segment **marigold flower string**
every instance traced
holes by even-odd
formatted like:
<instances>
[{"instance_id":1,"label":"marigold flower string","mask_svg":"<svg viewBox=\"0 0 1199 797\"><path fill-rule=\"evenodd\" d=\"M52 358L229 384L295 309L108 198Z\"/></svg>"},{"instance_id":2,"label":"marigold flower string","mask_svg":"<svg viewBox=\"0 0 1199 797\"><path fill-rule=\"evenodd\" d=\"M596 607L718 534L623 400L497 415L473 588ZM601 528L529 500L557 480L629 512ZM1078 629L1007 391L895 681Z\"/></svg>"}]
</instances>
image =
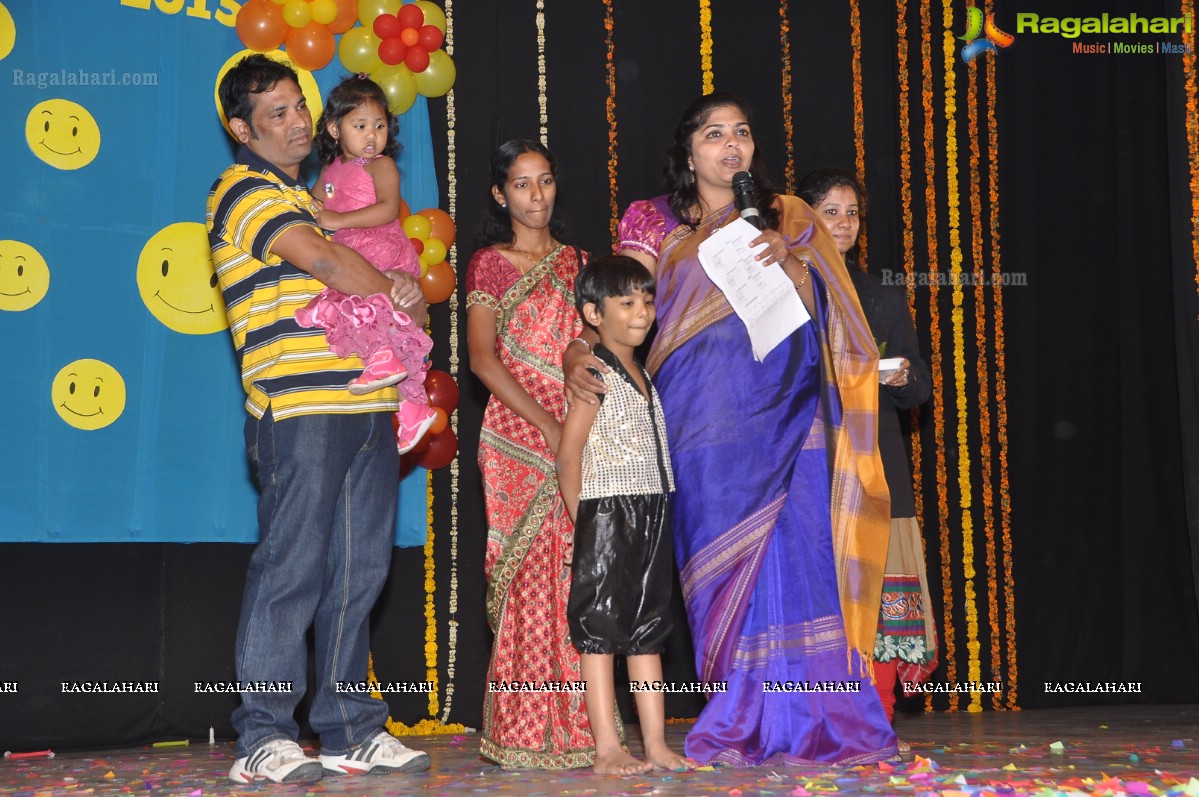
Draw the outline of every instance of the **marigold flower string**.
<instances>
[{"instance_id":1,"label":"marigold flower string","mask_svg":"<svg viewBox=\"0 0 1199 797\"><path fill-rule=\"evenodd\" d=\"M1007 661L1004 695L1007 709L1018 710L1018 690L1017 646L1015 622L1015 587L1011 524L1011 505L1007 455L1008 449L1007 429L1005 339L1000 248L998 134L996 115L997 98L995 58L986 58L988 145L988 162L992 291L994 321L992 334L995 357L994 371L999 473L1000 515L1003 556L1003 584L1005 603L1005 646ZM986 14L991 14L990 0L986 1Z\"/></svg>"},{"instance_id":2,"label":"marigold flower string","mask_svg":"<svg viewBox=\"0 0 1199 797\"><path fill-rule=\"evenodd\" d=\"M954 621L954 600L948 516L948 487L944 435L944 394L941 358L941 335L939 305L939 279L935 169L936 171L931 40L931 17L929 3L919 3L921 28L921 61L926 234L929 282L929 297L930 369L932 376L933 425L939 547L942 587L943 637L947 680L952 683L957 681L956 632ZM950 693L948 697L948 711L956 711L958 707L958 694Z\"/></svg>"},{"instance_id":3,"label":"marigold flower string","mask_svg":"<svg viewBox=\"0 0 1199 797\"><path fill-rule=\"evenodd\" d=\"M946 176L952 305L953 363L955 395L958 480L962 547L963 592L967 639L967 680L973 683L981 682L980 649L975 581L977 574L975 567L972 484L970 471L971 455L969 446L968 407L965 379L964 323L962 272L963 257L960 233L960 189L958 179L958 163L956 75L956 40L953 34L953 17L952 0L944 0L942 46L944 61L944 115L946 123ZM972 692L967 710L971 712L981 712L981 693Z\"/></svg>"},{"instance_id":4,"label":"marigold flower string","mask_svg":"<svg viewBox=\"0 0 1199 797\"><path fill-rule=\"evenodd\" d=\"M865 146L861 48L861 22L859 0L850 0L851 50L852 54L851 65L853 88L853 112L856 158L856 175L861 184L866 185L865 162ZM867 225L864 220L860 228L858 243L859 248L858 261L862 271L867 271L867 252L868 236Z\"/></svg>"}]
</instances>

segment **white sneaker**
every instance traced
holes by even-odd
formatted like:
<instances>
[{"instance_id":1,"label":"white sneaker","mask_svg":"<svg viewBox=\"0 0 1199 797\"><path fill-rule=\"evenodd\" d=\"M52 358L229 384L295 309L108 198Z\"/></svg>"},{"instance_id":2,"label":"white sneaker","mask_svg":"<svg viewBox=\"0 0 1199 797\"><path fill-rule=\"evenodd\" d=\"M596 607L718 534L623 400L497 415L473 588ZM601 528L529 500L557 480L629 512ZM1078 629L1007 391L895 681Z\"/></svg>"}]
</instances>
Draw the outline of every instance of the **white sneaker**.
<instances>
[{"instance_id":1,"label":"white sneaker","mask_svg":"<svg viewBox=\"0 0 1199 797\"><path fill-rule=\"evenodd\" d=\"M243 785L266 781L277 783L290 783L311 782L320 780L323 774L321 762L314 758L307 757L295 741L278 739L267 743L249 756L236 759L228 775L229 782Z\"/></svg>"},{"instance_id":2,"label":"white sneaker","mask_svg":"<svg viewBox=\"0 0 1199 797\"><path fill-rule=\"evenodd\" d=\"M332 775L355 774L381 775L395 773L414 773L427 771L430 766L430 759L427 753L409 749L386 731L382 731L344 755L319 755L319 761L326 774Z\"/></svg>"}]
</instances>

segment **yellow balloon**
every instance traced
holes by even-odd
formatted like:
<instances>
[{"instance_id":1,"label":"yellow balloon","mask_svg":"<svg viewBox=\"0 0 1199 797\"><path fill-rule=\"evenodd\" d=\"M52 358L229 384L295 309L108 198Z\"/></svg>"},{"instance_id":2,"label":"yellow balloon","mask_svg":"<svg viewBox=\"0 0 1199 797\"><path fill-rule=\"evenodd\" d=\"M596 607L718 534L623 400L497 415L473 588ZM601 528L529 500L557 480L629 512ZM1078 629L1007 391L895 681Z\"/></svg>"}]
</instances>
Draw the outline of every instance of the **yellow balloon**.
<instances>
[{"instance_id":1,"label":"yellow balloon","mask_svg":"<svg viewBox=\"0 0 1199 797\"><path fill-rule=\"evenodd\" d=\"M439 97L447 93L452 87L456 78L456 69L452 60L445 51L439 49L429 54L430 58L428 67L422 72L415 75L416 84L418 92L427 97Z\"/></svg>"},{"instance_id":2,"label":"yellow balloon","mask_svg":"<svg viewBox=\"0 0 1199 797\"><path fill-rule=\"evenodd\" d=\"M15 23L10 13L4 5L0 2L0 59L5 58L11 51L15 43L16 34Z\"/></svg>"},{"instance_id":3,"label":"yellow balloon","mask_svg":"<svg viewBox=\"0 0 1199 797\"><path fill-rule=\"evenodd\" d=\"M428 0L418 0L414 3L424 12L424 24L436 26L444 36L447 26L447 20L444 11L436 4Z\"/></svg>"},{"instance_id":4,"label":"yellow balloon","mask_svg":"<svg viewBox=\"0 0 1199 797\"><path fill-rule=\"evenodd\" d=\"M395 15L398 11L402 4L402 0L358 0L358 18L362 25L368 28L372 28L375 19L381 14L385 13Z\"/></svg>"},{"instance_id":5,"label":"yellow balloon","mask_svg":"<svg viewBox=\"0 0 1199 797\"><path fill-rule=\"evenodd\" d=\"M31 246L23 242L14 240L0 240L0 310L11 311L23 311L37 305L48 292L50 277L48 265L41 254Z\"/></svg>"},{"instance_id":6,"label":"yellow balloon","mask_svg":"<svg viewBox=\"0 0 1199 797\"><path fill-rule=\"evenodd\" d=\"M82 105L58 97L40 102L33 107L27 116L25 130L27 143L34 155L56 169L65 170L76 170L90 164L99 153L101 142L101 133L95 118Z\"/></svg>"},{"instance_id":7,"label":"yellow balloon","mask_svg":"<svg viewBox=\"0 0 1199 797\"><path fill-rule=\"evenodd\" d=\"M307 26L311 22L313 17L311 8L307 0L287 0L282 11L283 17L289 26L295 28L302 28Z\"/></svg>"},{"instance_id":8,"label":"yellow balloon","mask_svg":"<svg viewBox=\"0 0 1199 797\"><path fill-rule=\"evenodd\" d=\"M217 286L209 242L205 225L197 222L178 222L165 227L148 239L139 256L136 275L140 296L150 313L171 330L186 334L208 334L226 329L228 325L222 295Z\"/></svg>"},{"instance_id":9,"label":"yellow balloon","mask_svg":"<svg viewBox=\"0 0 1199 797\"><path fill-rule=\"evenodd\" d=\"M429 265L433 265L445 259L447 254L447 250L445 244L437 238L427 238L424 242L424 250L422 254L422 258L427 257Z\"/></svg>"},{"instance_id":10,"label":"yellow balloon","mask_svg":"<svg viewBox=\"0 0 1199 797\"><path fill-rule=\"evenodd\" d=\"M300 87L307 103L313 121L314 133L323 108L321 94L311 71L299 68L282 50L273 50L261 54L290 66L297 72ZM219 87L222 79L231 68L244 58L257 53L249 48L236 53L226 60L218 71L214 84L214 99L220 120L226 131L232 136L219 96Z\"/></svg>"},{"instance_id":11,"label":"yellow balloon","mask_svg":"<svg viewBox=\"0 0 1199 797\"><path fill-rule=\"evenodd\" d=\"M412 72L403 64L393 66L383 65L371 73L371 77L384 91L388 98L389 110L396 116L403 114L410 108L415 101L417 93L417 85Z\"/></svg>"},{"instance_id":12,"label":"yellow balloon","mask_svg":"<svg viewBox=\"0 0 1199 797\"><path fill-rule=\"evenodd\" d=\"M382 62L378 55L379 39L369 27L354 27L342 35L338 47L339 57L344 67L351 73L364 73L369 74L382 67Z\"/></svg>"},{"instance_id":13,"label":"yellow balloon","mask_svg":"<svg viewBox=\"0 0 1199 797\"><path fill-rule=\"evenodd\" d=\"M312 0L311 7L312 19L319 24L327 25L335 20L338 14L338 7L335 0Z\"/></svg>"},{"instance_id":14,"label":"yellow balloon","mask_svg":"<svg viewBox=\"0 0 1199 797\"><path fill-rule=\"evenodd\" d=\"M424 217L417 214L409 215L401 224L408 237L422 240L426 239L431 229L431 222ZM427 241L425 245L427 248Z\"/></svg>"},{"instance_id":15,"label":"yellow balloon","mask_svg":"<svg viewBox=\"0 0 1199 797\"><path fill-rule=\"evenodd\" d=\"M126 405L126 388L123 378L110 364L94 359L79 359L63 367L55 377L51 385L51 400L56 411L67 424L80 429L90 431L108 426L120 417Z\"/></svg>"}]
</instances>

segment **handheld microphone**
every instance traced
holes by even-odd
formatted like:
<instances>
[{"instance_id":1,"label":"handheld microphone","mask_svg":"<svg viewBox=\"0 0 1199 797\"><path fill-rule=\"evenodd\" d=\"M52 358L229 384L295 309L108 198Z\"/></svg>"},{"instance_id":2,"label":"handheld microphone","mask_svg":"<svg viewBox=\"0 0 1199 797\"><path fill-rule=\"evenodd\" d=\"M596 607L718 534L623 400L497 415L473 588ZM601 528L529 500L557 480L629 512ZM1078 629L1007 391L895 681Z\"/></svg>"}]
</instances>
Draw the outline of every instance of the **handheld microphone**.
<instances>
[{"instance_id":1,"label":"handheld microphone","mask_svg":"<svg viewBox=\"0 0 1199 797\"><path fill-rule=\"evenodd\" d=\"M751 176L746 170L735 173L732 179L732 188L735 200L735 204L742 218L755 226L759 230L765 230L765 224L758 211L756 190Z\"/></svg>"}]
</instances>

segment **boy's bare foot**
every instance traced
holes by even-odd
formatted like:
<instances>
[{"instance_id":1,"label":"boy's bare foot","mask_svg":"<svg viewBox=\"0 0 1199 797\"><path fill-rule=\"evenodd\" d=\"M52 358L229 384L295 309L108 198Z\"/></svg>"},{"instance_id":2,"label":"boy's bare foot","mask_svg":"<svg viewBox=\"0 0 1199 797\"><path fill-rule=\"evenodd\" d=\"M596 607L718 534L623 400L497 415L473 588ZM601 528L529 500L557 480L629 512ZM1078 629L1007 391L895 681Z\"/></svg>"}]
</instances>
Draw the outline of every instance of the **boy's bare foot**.
<instances>
[{"instance_id":1,"label":"boy's bare foot","mask_svg":"<svg viewBox=\"0 0 1199 797\"><path fill-rule=\"evenodd\" d=\"M618 748L609 752L597 752L593 772L599 775L618 775L622 776L642 774L652 771L653 765L648 762L642 761L634 757L622 749Z\"/></svg>"},{"instance_id":2,"label":"boy's bare foot","mask_svg":"<svg viewBox=\"0 0 1199 797\"><path fill-rule=\"evenodd\" d=\"M911 745L907 742L901 739L897 739L897 749L898 753L902 754L911 753Z\"/></svg>"},{"instance_id":3,"label":"boy's bare foot","mask_svg":"<svg viewBox=\"0 0 1199 797\"><path fill-rule=\"evenodd\" d=\"M664 744L646 746L646 758L654 767L670 771L678 771L694 769L699 765L695 760L681 755Z\"/></svg>"}]
</instances>

